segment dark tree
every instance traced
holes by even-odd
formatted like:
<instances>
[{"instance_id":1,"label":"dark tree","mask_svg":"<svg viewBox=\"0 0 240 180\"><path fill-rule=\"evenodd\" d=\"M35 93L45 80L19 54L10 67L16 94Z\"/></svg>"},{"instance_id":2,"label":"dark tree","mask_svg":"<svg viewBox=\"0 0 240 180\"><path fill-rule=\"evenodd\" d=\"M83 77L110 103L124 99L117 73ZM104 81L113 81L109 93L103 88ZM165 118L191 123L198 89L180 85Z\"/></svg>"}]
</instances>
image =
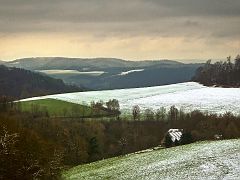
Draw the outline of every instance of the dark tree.
<instances>
[{"instance_id":1,"label":"dark tree","mask_svg":"<svg viewBox=\"0 0 240 180\"><path fill-rule=\"evenodd\" d=\"M178 115L179 111L178 110L175 106L171 106L169 112L169 116L171 121L176 121L178 119Z\"/></svg>"},{"instance_id":2,"label":"dark tree","mask_svg":"<svg viewBox=\"0 0 240 180\"><path fill-rule=\"evenodd\" d=\"M133 106L132 111L133 119L136 120L140 120L140 108L137 104L136 106Z\"/></svg>"},{"instance_id":3,"label":"dark tree","mask_svg":"<svg viewBox=\"0 0 240 180\"><path fill-rule=\"evenodd\" d=\"M89 145L88 152L90 161L93 161L98 159L98 156L100 152L99 150L99 146L98 141L96 137L92 137L89 141Z\"/></svg>"},{"instance_id":4,"label":"dark tree","mask_svg":"<svg viewBox=\"0 0 240 180\"><path fill-rule=\"evenodd\" d=\"M173 143L170 135L168 133L165 135L164 142L163 143L166 148L167 146L167 148L172 146Z\"/></svg>"},{"instance_id":5,"label":"dark tree","mask_svg":"<svg viewBox=\"0 0 240 180\"><path fill-rule=\"evenodd\" d=\"M144 112L144 116L145 120L152 121L154 120L154 114L153 110L149 109L146 109Z\"/></svg>"},{"instance_id":6,"label":"dark tree","mask_svg":"<svg viewBox=\"0 0 240 180\"><path fill-rule=\"evenodd\" d=\"M107 108L112 111L119 111L120 110L120 106L118 100L114 99L110 100L106 103Z\"/></svg>"},{"instance_id":7,"label":"dark tree","mask_svg":"<svg viewBox=\"0 0 240 180\"><path fill-rule=\"evenodd\" d=\"M188 144L193 142L192 134L189 132L184 132L182 135L180 142L180 144L185 145L183 144Z\"/></svg>"}]
</instances>

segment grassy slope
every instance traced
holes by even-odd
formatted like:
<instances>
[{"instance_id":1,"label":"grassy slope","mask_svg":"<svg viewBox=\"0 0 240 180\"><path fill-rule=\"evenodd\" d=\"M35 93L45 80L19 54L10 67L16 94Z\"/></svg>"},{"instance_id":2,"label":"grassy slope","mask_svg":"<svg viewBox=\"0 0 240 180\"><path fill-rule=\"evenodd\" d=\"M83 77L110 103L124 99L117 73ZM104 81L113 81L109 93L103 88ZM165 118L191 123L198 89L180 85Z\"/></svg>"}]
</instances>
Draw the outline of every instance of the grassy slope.
<instances>
[{"instance_id":1,"label":"grassy slope","mask_svg":"<svg viewBox=\"0 0 240 180\"><path fill-rule=\"evenodd\" d=\"M73 116L80 117L85 116L83 117L88 117L98 115L107 115L107 112L100 110L102 111L98 111L94 110L90 107L78 104L68 102L59 100L51 99L43 99L39 100L27 101L21 102L21 106L23 111L27 111L31 112L32 110L33 105L39 107L37 108L41 110L40 111L44 109L48 110L50 116L64 116L64 112L66 112L65 116L72 116L72 114L74 114Z\"/></svg>"},{"instance_id":2,"label":"grassy slope","mask_svg":"<svg viewBox=\"0 0 240 180\"><path fill-rule=\"evenodd\" d=\"M71 169L63 173L63 177L66 179L224 179L222 178L231 179L238 179L240 172L240 139L236 140L228 140L220 141L202 142L166 149L156 150L149 152L137 154L132 154L125 156L108 159L85 165L79 166Z\"/></svg>"}]
</instances>

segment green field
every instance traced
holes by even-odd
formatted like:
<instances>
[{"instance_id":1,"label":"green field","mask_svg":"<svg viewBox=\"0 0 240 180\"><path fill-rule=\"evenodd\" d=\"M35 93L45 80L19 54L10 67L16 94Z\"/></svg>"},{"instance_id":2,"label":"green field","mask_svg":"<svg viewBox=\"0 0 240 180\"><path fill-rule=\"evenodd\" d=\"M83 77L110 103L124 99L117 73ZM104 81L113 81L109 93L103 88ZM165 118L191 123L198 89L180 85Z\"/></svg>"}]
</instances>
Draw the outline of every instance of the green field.
<instances>
[{"instance_id":1,"label":"green field","mask_svg":"<svg viewBox=\"0 0 240 180\"><path fill-rule=\"evenodd\" d=\"M239 179L240 169L240 139L236 139L234 140L210 141L200 142L166 149L154 150L147 152L131 154L125 156L113 158L75 167L63 173L63 179L92 179L96 180L101 179L148 179L146 180L153 179L177 179L175 180L184 179Z\"/></svg>"},{"instance_id":2,"label":"green field","mask_svg":"<svg viewBox=\"0 0 240 180\"><path fill-rule=\"evenodd\" d=\"M22 111L27 112L48 112L50 116L63 117L87 117L102 116L106 116L109 114L108 113L102 110L95 110L88 106L72 103L60 100L50 99L39 99L41 100L36 100L19 102L17 102L21 104L21 107Z\"/></svg>"}]
</instances>

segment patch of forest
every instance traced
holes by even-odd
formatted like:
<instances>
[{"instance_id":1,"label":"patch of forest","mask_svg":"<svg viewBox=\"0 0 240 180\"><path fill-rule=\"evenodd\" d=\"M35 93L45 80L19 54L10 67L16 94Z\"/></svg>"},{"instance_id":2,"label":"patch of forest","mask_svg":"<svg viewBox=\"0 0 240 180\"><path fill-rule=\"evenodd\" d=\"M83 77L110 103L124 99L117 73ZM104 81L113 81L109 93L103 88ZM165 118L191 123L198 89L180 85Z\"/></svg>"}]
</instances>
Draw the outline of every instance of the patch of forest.
<instances>
[{"instance_id":1,"label":"patch of forest","mask_svg":"<svg viewBox=\"0 0 240 180\"><path fill-rule=\"evenodd\" d=\"M234 62L231 61L231 57L229 56L226 61L219 61L215 63L211 64L211 60L208 60L204 66L198 68L195 75L192 80L208 86L213 86L213 85L217 86L226 87L240 87L240 55L238 55L234 60Z\"/></svg>"},{"instance_id":2,"label":"patch of forest","mask_svg":"<svg viewBox=\"0 0 240 180\"><path fill-rule=\"evenodd\" d=\"M28 70L21 69L19 68L7 67L3 65L0 65L0 95L10 96L15 98L16 99L31 97L38 96L53 94L61 93L74 92L81 91L81 89L75 86L67 85L61 80L52 78L45 75L40 75L42 74L32 72Z\"/></svg>"}]
</instances>

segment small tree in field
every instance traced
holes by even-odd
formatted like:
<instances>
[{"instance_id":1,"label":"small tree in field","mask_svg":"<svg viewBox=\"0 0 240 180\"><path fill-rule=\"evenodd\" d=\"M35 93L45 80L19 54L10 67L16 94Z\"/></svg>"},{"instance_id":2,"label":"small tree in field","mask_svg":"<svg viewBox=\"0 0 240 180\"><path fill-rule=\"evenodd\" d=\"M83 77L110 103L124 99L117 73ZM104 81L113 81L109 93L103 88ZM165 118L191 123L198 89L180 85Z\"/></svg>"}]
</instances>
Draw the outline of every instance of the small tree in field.
<instances>
[{"instance_id":1,"label":"small tree in field","mask_svg":"<svg viewBox=\"0 0 240 180\"><path fill-rule=\"evenodd\" d=\"M178 119L178 115L179 111L178 110L175 106L171 106L169 112L169 116L171 121L176 121Z\"/></svg>"},{"instance_id":2,"label":"small tree in field","mask_svg":"<svg viewBox=\"0 0 240 180\"><path fill-rule=\"evenodd\" d=\"M164 121L165 120L167 115L166 112L166 108L162 107L156 111L156 116L155 114L156 120L159 120Z\"/></svg>"},{"instance_id":3,"label":"small tree in field","mask_svg":"<svg viewBox=\"0 0 240 180\"><path fill-rule=\"evenodd\" d=\"M111 111L119 111L120 110L120 106L118 100L114 99L111 99L113 100L108 100L110 101L106 102L107 109Z\"/></svg>"},{"instance_id":4,"label":"small tree in field","mask_svg":"<svg viewBox=\"0 0 240 180\"><path fill-rule=\"evenodd\" d=\"M151 121L155 119L154 116L154 114L153 110L150 109L146 109L144 112L145 121L146 120Z\"/></svg>"},{"instance_id":5,"label":"small tree in field","mask_svg":"<svg viewBox=\"0 0 240 180\"><path fill-rule=\"evenodd\" d=\"M138 105L134 105L136 106L133 106L132 111L133 119L136 120L140 120L140 107Z\"/></svg>"}]
</instances>

